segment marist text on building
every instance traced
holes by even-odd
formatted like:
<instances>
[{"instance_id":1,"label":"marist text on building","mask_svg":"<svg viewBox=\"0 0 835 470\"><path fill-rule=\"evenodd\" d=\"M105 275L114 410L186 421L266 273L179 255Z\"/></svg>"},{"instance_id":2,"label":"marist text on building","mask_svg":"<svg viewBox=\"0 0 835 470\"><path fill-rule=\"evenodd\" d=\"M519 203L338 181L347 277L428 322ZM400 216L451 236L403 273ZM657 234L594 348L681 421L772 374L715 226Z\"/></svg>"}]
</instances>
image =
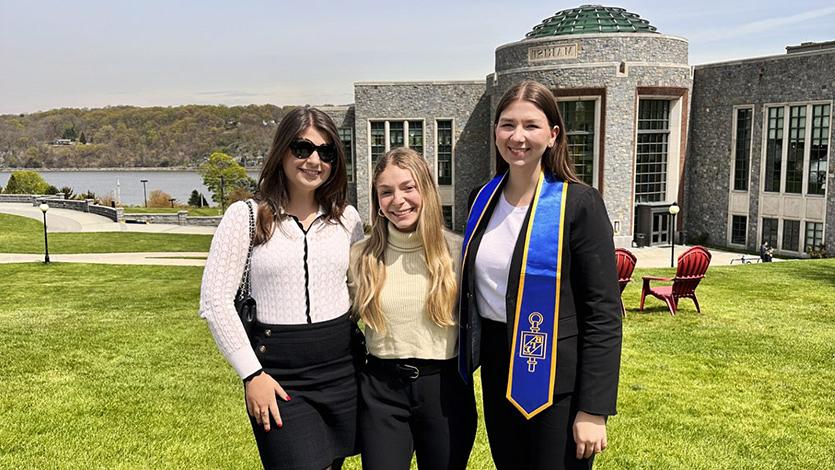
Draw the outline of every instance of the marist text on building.
<instances>
[{"instance_id":1,"label":"marist text on building","mask_svg":"<svg viewBox=\"0 0 835 470\"><path fill-rule=\"evenodd\" d=\"M528 48L528 62L534 62L564 59L576 59L578 52L578 44L565 44L563 45L556 45L532 47Z\"/></svg>"}]
</instances>

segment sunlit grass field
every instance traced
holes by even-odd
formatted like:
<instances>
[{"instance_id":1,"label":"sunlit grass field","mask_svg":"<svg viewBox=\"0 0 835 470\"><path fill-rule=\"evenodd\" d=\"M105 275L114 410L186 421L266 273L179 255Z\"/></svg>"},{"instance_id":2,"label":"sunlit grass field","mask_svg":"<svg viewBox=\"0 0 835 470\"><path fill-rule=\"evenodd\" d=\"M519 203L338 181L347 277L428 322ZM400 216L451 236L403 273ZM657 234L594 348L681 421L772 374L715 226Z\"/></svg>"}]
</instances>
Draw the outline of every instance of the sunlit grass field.
<instances>
[{"instance_id":1,"label":"sunlit grass field","mask_svg":"<svg viewBox=\"0 0 835 470\"><path fill-rule=\"evenodd\" d=\"M125 232L87 232L83 233L48 233L49 253L58 254L81 253L163 252L208 252L211 241L211 235ZM37 220L6 214L0 214L0 253L44 253L43 224Z\"/></svg>"},{"instance_id":2,"label":"sunlit grass field","mask_svg":"<svg viewBox=\"0 0 835 470\"><path fill-rule=\"evenodd\" d=\"M0 267L0 468L259 468L257 452L245 415L241 383L217 351L206 325L197 315L201 268L64 264L19 264ZM639 270L625 294L627 309L618 414L609 420L610 448L595 461L595 469L835 469L835 259L711 268L698 291L703 314L697 315L690 301L682 301L679 315L671 318L662 302L649 298L647 312L637 312L641 274L670 275L670 269ZM472 469L492 469L482 422L470 463ZM359 458L353 458L344 468L359 469Z\"/></svg>"}]
</instances>

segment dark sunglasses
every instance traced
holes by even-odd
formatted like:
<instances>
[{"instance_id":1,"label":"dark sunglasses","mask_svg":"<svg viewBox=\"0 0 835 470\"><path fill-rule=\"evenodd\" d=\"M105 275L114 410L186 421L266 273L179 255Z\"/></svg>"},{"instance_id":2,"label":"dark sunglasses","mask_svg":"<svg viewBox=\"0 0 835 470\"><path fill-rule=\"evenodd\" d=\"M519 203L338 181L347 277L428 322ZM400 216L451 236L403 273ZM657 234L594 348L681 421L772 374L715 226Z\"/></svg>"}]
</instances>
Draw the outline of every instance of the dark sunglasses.
<instances>
[{"instance_id":1,"label":"dark sunglasses","mask_svg":"<svg viewBox=\"0 0 835 470\"><path fill-rule=\"evenodd\" d=\"M298 159L306 159L310 157L315 150L318 153L320 160L326 163L333 163L337 157L337 152L334 144L328 144L316 145L306 139L295 139L290 143L289 147L294 156Z\"/></svg>"}]
</instances>

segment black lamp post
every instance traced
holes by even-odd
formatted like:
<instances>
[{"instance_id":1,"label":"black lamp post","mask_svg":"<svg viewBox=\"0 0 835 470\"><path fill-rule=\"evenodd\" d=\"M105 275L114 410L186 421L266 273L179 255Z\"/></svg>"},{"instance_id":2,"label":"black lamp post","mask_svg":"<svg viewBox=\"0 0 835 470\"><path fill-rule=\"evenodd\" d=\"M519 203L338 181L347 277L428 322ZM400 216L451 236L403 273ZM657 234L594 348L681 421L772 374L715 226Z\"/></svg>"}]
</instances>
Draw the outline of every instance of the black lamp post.
<instances>
[{"instance_id":1,"label":"black lamp post","mask_svg":"<svg viewBox=\"0 0 835 470\"><path fill-rule=\"evenodd\" d=\"M39 207L43 214L44 228L44 232L45 254L44 263L48 263L50 262L48 250L47 223L46 213L49 209L49 207L46 203L42 203Z\"/></svg>"},{"instance_id":2,"label":"black lamp post","mask_svg":"<svg viewBox=\"0 0 835 470\"><path fill-rule=\"evenodd\" d=\"M675 224L676 216L680 210L680 206L675 202L673 202L668 209L669 213L671 216L670 230L671 232L671 267L675 267Z\"/></svg>"},{"instance_id":3,"label":"black lamp post","mask_svg":"<svg viewBox=\"0 0 835 470\"><path fill-rule=\"evenodd\" d=\"M141 179L140 181L143 185L143 190L145 206L147 209L148 204L147 203L147 198L146 183L149 181L146 179Z\"/></svg>"}]
</instances>

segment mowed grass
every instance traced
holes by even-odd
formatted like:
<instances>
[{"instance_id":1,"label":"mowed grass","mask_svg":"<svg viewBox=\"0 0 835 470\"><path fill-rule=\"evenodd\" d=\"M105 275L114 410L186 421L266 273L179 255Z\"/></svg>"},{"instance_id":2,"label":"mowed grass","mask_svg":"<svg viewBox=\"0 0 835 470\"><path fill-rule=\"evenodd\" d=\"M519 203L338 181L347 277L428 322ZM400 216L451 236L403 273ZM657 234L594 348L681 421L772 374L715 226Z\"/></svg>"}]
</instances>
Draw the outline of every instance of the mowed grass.
<instances>
[{"instance_id":1,"label":"mowed grass","mask_svg":"<svg viewBox=\"0 0 835 470\"><path fill-rule=\"evenodd\" d=\"M49 251L54 254L85 253L157 252L208 252L211 241L211 235L122 232L100 232L66 233L48 233ZM0 214L0 253L43 253L44 247L43 224L37 220L6 214Z\"/></svg>"},{"instance_id":2,"label":"mowed grass","mask_svg":"<svg viewBox=\"0 0 835 470\"><path fill-rule=\"evenodd\" d=\"M197 315L201 269L186 267L150 267L65 264L0 265L0 410L0 468L259 468L257 452L245 415L240 382L219 354L205 324ZM637 313L641 274L671 274L671 270L639 270L625 294L627 309L618 414L609 420L609 449L596 460L596 469L720 469L835 468L835 259L712 268L698 291L704 313L698 316L689 301L682 301L679 315L671 318L660 301L649 299L646 313ZM482 421L469 468L492 469ZM360 469L359 460L353 457L344 468Z\"/></svg>"}]
</instances>

